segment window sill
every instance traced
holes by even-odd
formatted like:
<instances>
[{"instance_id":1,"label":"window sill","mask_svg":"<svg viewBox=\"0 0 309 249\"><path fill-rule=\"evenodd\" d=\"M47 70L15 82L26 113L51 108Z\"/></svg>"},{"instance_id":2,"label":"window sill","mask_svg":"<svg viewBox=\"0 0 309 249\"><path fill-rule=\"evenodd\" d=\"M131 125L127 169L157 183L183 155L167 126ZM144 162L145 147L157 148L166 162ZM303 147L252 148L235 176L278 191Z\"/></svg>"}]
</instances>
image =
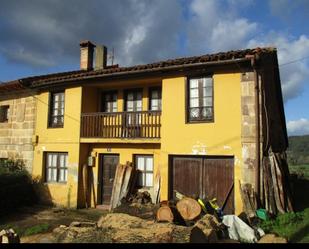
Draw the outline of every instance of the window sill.
<instances>
[{"instance_id":1,"label":"window sill","mask_svg":"<svg viewBox=\"0 0 309 249\"><path fill-rule=\"evenodd\" d=\"M186 124L192 124L207 123L214 123L214 119L210 119L208 120L198 120L190 121L186 121Z\"/></svg>"},{"instance_id":2,"label":"window sill","mask_svg":"<svg viewBox=\"0 0 309 249\"><path fill-rule=\"evenodd\" d=\"M62 126L49 126L46 128L51 129L55 129L64 128L63 124Z\"/></svg>"}]
</instances>

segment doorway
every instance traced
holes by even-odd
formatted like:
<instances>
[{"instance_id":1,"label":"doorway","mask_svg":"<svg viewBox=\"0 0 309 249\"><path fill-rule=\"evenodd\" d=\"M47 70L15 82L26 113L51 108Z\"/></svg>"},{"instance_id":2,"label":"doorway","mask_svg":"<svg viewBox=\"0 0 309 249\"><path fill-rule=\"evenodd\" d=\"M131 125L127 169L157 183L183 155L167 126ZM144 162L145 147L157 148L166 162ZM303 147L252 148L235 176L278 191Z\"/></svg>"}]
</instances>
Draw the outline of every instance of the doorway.
<instances>
[{"instance_id":1,"label":"doorway","mask_svg":"<svg viewBox=\"0 0 309 249\"><path fill-rule=\"evenodd\" d=\"M119 162L119 154L99 154L99 160L98 177L97 202L100 205L110 205L110 203L112 192L114 180L115 176L116 168Z\"/></svg>"}]
</instances>

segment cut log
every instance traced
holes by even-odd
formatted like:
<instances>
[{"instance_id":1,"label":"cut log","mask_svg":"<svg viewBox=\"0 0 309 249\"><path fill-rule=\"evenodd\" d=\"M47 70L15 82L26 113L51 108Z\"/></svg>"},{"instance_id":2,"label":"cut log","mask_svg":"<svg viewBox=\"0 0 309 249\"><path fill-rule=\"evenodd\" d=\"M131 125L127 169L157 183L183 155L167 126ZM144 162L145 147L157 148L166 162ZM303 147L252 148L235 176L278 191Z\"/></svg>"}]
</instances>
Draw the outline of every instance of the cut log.
<instances>
[{"instance_id":1,"label":"cut log","mask_svg":"<svg viewBox=\"0 0 309 249\"><path fill-rule=\"evenodd\" d=\"M166 205L162 206L158 209L156 216L157 221L164 221L173 222L174 218L174 216L171 209Z\"/></svg>"},{"instance_id":2,"label":"cut log","mask_svg":"<svg viewBox=\"0 0 309 249\"><path fill-rule=\"evenodd\" d=\"M198 202L194 199L188 197L184 197L184 198L177 202L176 207L178 211L185 221L186 220L192 220L199 216L201 212L201 207Z\"/></svg>"}]
</instances>

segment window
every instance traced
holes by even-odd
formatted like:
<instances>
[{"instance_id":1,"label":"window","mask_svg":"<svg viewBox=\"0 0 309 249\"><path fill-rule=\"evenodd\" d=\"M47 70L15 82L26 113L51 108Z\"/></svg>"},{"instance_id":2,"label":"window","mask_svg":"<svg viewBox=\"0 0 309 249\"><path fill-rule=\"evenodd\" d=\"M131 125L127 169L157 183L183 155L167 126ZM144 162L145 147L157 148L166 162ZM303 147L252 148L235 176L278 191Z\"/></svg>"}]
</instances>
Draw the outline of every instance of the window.
<instances>
[{"instance_id":1,"label":"window","mask_svg":"<svg viewBox=\"0 0 309 249\"><path fill-rule=\"evenodd\" d=\"M5 123L3 122L8 122L8 120L9 106L7 105L3 106L0 106L0 122Z\"/></svg>"},{"instance_id":2,"label":"window","mask_svg":"<svg viewBox=\"0 0 309 249\"><path fill-rule=\"evenodd\" d=\"M141 125L142 119L142 114L139 112L142 111L142 90L128 90L125 95L125 111L130 112L132 112L125 115L125 120L124 122L126 126L135 126L136 134L136 135L140 132L137 128Z\"/></svg>"},{"instance_id":3,"label":"window","mask_svg":"<svg viewBox=\"0 0 309 249\"><path fill-rule=\"evenodd\" d=\"M49 126L50 127L63 127L64 123L64 113L65 97L64 92L59 92L55 93L51 93L50 109Z\"/></svg>"},{"instance_id":4,"label":"window","mask_svg":"<svg viewBox=\"0 0 309 249\"><path fill-rule=\"evenodd\" d=\"M213 121L213 81L212 77L204 77L202 78L193 78L189 79L188 88L188 108L187 112L188 122L201 121Z\"/></svg>"},{"instance_id":5,"label":"window","mask_svg":"<svg viewBox=\"0 0 309 249\"><path fill-rule=\"evenodd\" d=\"M117 112L117 92L104 92L102 95L102 112Z\"/></svg>"},{"instance_id":6,"label":"window","mask_svg":"<svg viewBox=\"0 0 309 249\"><path fill-rule=\"evenodd\" d=\"M45 176L46 182L59 182L66 183L67 181L67 171L68 157L68 153L56 153L46 152L46 162L45 167L46 165Z\"/></svg>"},{"instance_id":7,"label":"window","mask_svg":"<svg viewBox=\"0 0 309 249\"><path fill-rule=\"evenodd\" d=\"M160 111L161 109L161 88L152 88L150 89L149 98L150 103L149 106L149 110L154 111Z\"/></svg>"},{"instance_id":8,"label":"window","mask_svg":"<svg viewBox=\"0 0 309 249\"><path fill-rule=\"evenodd\" d=\"M142 90L129 90L126 92L125 105L125 111L131 112L142 111Z\"/></svg>"},{"instance_id":9,"label":"window","mask_svg":"<svg viewBox=\"0 0 309 249\"><path fill-rule=\"evenodd\" d=\"M153 156L151 155L136 155L135 158L136 167L139 172L138 177L138 187L152 187L153 185Z\"/></svg>"}]
</instances>

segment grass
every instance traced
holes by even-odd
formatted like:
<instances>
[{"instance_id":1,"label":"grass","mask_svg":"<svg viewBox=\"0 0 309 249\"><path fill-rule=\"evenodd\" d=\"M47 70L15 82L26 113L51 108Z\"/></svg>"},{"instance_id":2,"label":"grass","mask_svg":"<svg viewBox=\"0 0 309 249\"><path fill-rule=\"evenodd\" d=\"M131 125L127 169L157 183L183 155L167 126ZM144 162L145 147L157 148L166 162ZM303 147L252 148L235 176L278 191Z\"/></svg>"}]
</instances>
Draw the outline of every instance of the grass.
<instances>
[{"instance_id":1,"label":"grass","mask_svg":"<svg viewBox=\"0 0 309 249\"><path fill-rule=\"evenodd\" d=\"M289 165L289 169L290 173L296 174L304 178L309 180L309 165L307 164L303 164L301 165Z\"/></svg>"},{"instance_id":2,"label":"grass","mask_svg":"<svg viewBox=\"0 0 309 249\"><path fill-rule=\"evenodd\" d=\"M20 237L33 235L42 233L46 233L49 230L50 226L50 225L46 223L43 223L35 225L28 227L22 227L9 224L7 224L3 226L0 227L0 230L4 229L8 229L12 228Z\"/></svg>"},{"instance_id":3,"label":"grass","mask_svg":"<svg viewBox=\"0 0 309 249\"><path fill-rule=\"evenodd\" d=\"M293 213L292 212L279 215L273 220L265 221L261 222L261 228L267 233L274 233L282 237L287 238L289 242L296 243L298 242L303 243L309 243L309 208L307 208L301 212L297 212Z\"/></svg>"}]
</instances>

